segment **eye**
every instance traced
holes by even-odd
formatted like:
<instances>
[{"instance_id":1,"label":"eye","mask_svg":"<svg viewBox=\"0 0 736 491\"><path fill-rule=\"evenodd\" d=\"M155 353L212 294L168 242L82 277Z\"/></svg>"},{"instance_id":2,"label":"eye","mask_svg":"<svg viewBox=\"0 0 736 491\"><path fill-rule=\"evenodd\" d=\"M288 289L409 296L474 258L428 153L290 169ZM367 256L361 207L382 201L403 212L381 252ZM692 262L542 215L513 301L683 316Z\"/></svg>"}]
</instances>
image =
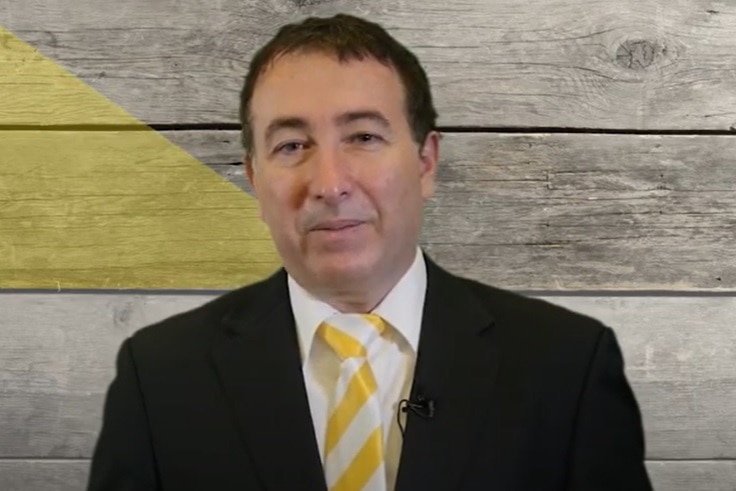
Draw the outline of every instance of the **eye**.
<instances>
[{"instance_id":1,"label":"eye","mask_svg":"<svg viewBox=\"0 0 736 491\"><path fill-rule=\"evenodd\" d=\"M304 147L304 143L300 142L287 142L276 147L275 153L286 154L291 154L296 152Z\"/></svg>"},{"instance_id":2,"label":"eye","mask_svg":"<svg viewBox=\"0 0 736 491\"><path fill-rule=\"evenodd\" d=\"M378 135L369 133L358 133L351 136L349 140L361 143L371 143L379 141L383 139Z\"/></svg>"}]
</instances>

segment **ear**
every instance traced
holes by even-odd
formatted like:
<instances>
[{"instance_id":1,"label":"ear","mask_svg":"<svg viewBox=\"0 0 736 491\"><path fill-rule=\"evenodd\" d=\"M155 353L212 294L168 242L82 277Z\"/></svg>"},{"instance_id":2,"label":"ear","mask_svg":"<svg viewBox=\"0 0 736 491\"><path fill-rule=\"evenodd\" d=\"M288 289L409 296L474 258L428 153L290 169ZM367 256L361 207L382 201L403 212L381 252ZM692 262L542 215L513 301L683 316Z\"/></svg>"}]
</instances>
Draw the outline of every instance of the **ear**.
<instances>
[{"instance_id":1,"label":"ear","mask_svg":"<svg viewBox=\"0 0 736 491\"><path fill-rule=\"evenodd\" d=\"M422 190L422 195L424 199L428 199L434 194L436 174L439 155L439 141L442 135L436 131L430 131L420 149L420 155L421 167L420 174Z\"/></svg>"}]
</instances>

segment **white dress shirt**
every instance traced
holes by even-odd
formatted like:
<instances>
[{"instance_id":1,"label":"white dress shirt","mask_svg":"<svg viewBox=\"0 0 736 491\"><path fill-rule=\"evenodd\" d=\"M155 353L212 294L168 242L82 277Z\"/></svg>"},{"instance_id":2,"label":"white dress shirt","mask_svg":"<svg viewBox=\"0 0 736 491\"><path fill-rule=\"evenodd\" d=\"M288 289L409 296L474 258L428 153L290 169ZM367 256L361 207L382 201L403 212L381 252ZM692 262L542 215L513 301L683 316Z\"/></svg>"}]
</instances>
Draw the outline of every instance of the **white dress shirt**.
<instances>
[{"instance_id":1,"label":"white dress shirt","mask_svg":"<svg viewBox=\"0 0 736 491\"><path fill-rule=\"evenodd\" d=\"M369 347L367 355L377 383L382 410L385 450L384 454L387 477L387 489L394 489L398 468L402 438L397 421L398 404L401 399L408 398L415 364L426 289L426 265L421 251L418 247L415 260L401 279L372 312L382 317L388 324L385 334ZM288 280L289 296L295 319L303 365L304 378L316 437L321 457L324 462L324 443L329 403L339 374L340 359L319 336L315 336L318 326L329 317L338 312L333 307L313 297L289 275Z\"/></svg>"}]
</instances>

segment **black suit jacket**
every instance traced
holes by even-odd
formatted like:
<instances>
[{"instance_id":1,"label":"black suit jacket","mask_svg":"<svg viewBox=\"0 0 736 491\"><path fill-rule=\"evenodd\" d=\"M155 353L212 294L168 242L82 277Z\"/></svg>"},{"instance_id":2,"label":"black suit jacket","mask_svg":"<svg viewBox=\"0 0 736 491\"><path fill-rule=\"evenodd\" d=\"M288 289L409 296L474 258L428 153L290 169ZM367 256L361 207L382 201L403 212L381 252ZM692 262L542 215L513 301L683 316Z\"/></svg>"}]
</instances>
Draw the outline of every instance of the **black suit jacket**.
<instances>
[{"instance_id":1,"label":"black suit jacket","mask_svg":"<svg viewBox=\"0 0 736 491\"><path fill-rule=\"evenodd\" d=\"M652 489L644 465L643 431L639 408L624 374L622 356L613 332L597 321L553 305L451 275L427 258L428 284L412 394L422 393L435 401L435 416L428 420L408 412L396 491L461 490L523 491L642 491ZM322 491L326 489L304 383L294 319L289 300L285 273L282 269L265 281L229 292L200 307L142 329L121 345L117 362L117 374L107 393L102 428L93 456L88 489L92 491L212 490L217 491Z\"/></svg>"}]
</instances>

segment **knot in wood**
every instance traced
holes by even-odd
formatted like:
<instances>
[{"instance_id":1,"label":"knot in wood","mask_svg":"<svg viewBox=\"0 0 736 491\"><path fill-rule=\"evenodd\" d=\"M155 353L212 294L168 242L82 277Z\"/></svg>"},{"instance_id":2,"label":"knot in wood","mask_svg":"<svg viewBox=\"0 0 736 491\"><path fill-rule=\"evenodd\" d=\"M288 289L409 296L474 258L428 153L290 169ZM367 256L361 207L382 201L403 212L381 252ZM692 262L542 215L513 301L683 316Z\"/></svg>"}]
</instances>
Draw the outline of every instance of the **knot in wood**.
<instances>
[{"instance_id":1,"label":"knot in wood","mask_svg":"<svg viewBox=\"0 0 736 491\"><path fill-rule=\"evenodd\" d=\"M298 7L305 7L317 5L324 3L324 0L291 0L297 8Z\"/></svg>"},{"instance_id":2,"label":"knot in wood","mask_svg":"<svg viewBox=\"0 0 736 491\"><path fill-rule=\"evenodd\" d=\"M616 55L616 62L623 67L634 70L643 70L653 63L657 54L657 45L647 40L627 40L619 46Z\"/></svg>"},{"instance_id":3,"label":"knot in wood","mask_svg":"<svg viewBox=\"0 0 736 491\"><path fill-rule=\"evenodd\" d=\"M113 322L116 327L127 327L133 313L134 307L130 302L126 302L123 306L115 308L113 312Z\"/></svg>"}]
</instances>

